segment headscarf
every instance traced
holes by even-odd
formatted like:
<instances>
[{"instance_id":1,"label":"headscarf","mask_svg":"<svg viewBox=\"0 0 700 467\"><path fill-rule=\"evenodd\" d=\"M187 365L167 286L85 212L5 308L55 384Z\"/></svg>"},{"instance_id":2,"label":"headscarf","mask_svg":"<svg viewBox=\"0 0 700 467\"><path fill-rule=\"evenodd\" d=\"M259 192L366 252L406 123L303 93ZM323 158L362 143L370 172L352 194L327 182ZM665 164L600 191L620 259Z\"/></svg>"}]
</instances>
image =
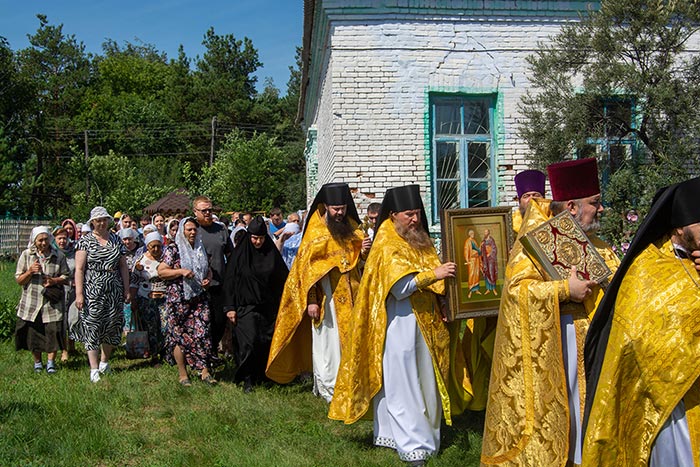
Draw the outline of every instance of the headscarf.
<instances>
[{"instance_id":1,"label":"headscarf","mask_svg":"<svg viewBox=\"0 0 700 467\"><path fill-rule=\"evenodd\" d=\"M152 232L145 236L144 242L144 246L148 247L148 244L154 241L158 241L163 244L163 238L162 236L159 232L155 231L157 232Z\"/></svg>"},{"instance_id":2,"label":"headscarf","mask_svg":"<svg viewBox=\"0 0 700 467\"><path fill-rule=\"evenodd\" d=\"M148 224L143 228L143 232L144 236L148 234L146 233L149 229L152 233L153 231L158 232L158 231L157 227L154 224L150 223L152 224Z\"/></svg>"},{"instance_id":3,"label":"headscarf","mask_svg":"<svg viewBox=\"0 0 700 467\"><path fill-rule=\"evenodd\" d=\"M170 235L170 228L172 223L174 222L179 223L179 220L176 218L171 218L167 220L166 220L165 224L166 228L166 238L167 238L169 242L171 242L175 241L175 237Z\"/></svg>"},{"instance_id":4,"label":"headscarf","mask_svg":"<svg viewBox=\"0 0 700 467\"><path fill-rule=\"evenodd\" d=\"M73 228L73 235L71 238L69 235L69 243L71 243L77 240L78 232L78 228L76 224L72 219L68 218L64 219L61 223L61 227L65 227L66 224L70 224Z\"/></svg>"},{"instance_id":5,"label":"headscarf","mask_svg":"<svg viewBox=\"0 0 700 467\"><path fill-rule=\"evenodd\" d=\"M53 244L55 241L50 228L46 226L39 226L33 228L30 236L30 240L28 246L31 252L35 253L39 258L40 262L43 266L47 257L50 256L52 251L55 251ZM37 236L44 233L48 234L49 251L49 255L44 255L36 248L35 243Z\"/></svg>"},{"instance_id":6,"label":"headscarf","mask_svg":"<svg viewBox=\"0 0 700 467\"><path fill-rule=\"evenodd\" d=\"M120 238L121 239L128 238L137 239L138 237L138 233L133 229L129 227L129 228L120 229L117 234Z\"/></svg>"},{"instance_id":7,"label":"headscarf","mask_svg":"<svg viewBox=\"0 0 700 467\"><path fill-rule=\"evenodd\" d=\"M236 242L236 234L241 231L245 231L246 229L245 225L242 224L235 227L230 236L233 244L234 248L237 246L238 242Z\"/></svg>"},{"instance_id":8,"label":"headscarf","mask_svg":"<svg viewBox=\"0 0 700 467\"><path fill-rule=\"evenodd\" d=\"M50 227L44 226L37 226L32 229L28 245L28 248L31 248L35 246L35 241L37 236L43 233L47 234L49 238L48 238L50 246L54 240Z\"/></svg>"},{"instance_id":9,"label":"headscarf","mask_svg":"<svg viewBox=\"0 0 700 467\"><path fill-rule=\"evenodd\" d=\"M193 271L195 277L183 279L183 288L186 300L188 300L201 294L204 290L200 283L206 278L209 268L207 254L203 244L201 233L199 229L192 247L184 235L184 224L187 222L193 222L198 225L197 220L191 217L185 217L179 223L179 227L175 239L179 252L182 268Z\"/></svg>"}]
</instances>

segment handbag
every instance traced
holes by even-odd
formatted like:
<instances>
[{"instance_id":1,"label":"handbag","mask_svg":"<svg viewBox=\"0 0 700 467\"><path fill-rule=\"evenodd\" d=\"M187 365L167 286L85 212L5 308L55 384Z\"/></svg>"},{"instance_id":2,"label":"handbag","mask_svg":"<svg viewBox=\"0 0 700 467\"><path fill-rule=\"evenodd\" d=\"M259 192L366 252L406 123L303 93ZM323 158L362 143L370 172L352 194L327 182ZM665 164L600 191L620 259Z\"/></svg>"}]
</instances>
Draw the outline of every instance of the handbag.
<instances>
[{"instance_id":1,"label":"handbag","mask_svg":"<svg viewBox=\"0 0 700 467\"><path fill-rule=\"evenodd\" d=\"M126 359L142 359L150 357L150 352L148 335L147 331L140 330L139 320L136 317L137 313L132 310L131 319L132 324L131 329L136 329L127 332L125 350L126 348Z\"/></svg>"},{"instance_id":2,"label":"handbag","mask_svg":"<svg viewBox=\"0 0 700 467\"><path fill-rule=\"evenodd\" d=\"M48 299L51 304L55 304L63 300L65 293L63 285L53 285L46 287L44 287L42 291L42 295Z\"/></svg>"}]
</instances>

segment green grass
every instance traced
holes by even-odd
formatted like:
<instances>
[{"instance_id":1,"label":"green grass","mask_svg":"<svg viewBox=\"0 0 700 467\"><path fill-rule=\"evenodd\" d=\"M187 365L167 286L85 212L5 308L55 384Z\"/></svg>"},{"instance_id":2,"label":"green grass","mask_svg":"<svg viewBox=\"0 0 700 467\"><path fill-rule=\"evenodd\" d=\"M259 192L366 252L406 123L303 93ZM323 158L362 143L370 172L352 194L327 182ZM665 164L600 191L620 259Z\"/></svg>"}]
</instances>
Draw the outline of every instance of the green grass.
<instances>
[{"instance_id":1,"label":"green grass","mask_svg":"<svg viewBox=\"0 0 700 467\"><path fill-rule=\"evenodd\" d=\"M15 352L11 341L0 342L0 466L26 467L125 466L171 467L188 466L404 466L394 451L372 446L372 422L364 421L349 426L327 419L327 403L311 394L310 384L263 387L248 395L230 382L231 369L227 368L217 375L221 382L217 387L209 387L194 379L192 388L181 388L177 382L177 371L172 367L152 368L137 360L126 360L122 350L117 351L112 361L114 371L97 384L90 383L85 355L75 356L54 375L33 374L30 352ZM468 413L456 418L452 427L443 426L441 451L428 465L433 466L478 466L483 416L479 413ZM5 285L7 270L0 267L0 294L17 293ZM11 267L9 278L15 273Z\"/></svg>"}]
</instances>

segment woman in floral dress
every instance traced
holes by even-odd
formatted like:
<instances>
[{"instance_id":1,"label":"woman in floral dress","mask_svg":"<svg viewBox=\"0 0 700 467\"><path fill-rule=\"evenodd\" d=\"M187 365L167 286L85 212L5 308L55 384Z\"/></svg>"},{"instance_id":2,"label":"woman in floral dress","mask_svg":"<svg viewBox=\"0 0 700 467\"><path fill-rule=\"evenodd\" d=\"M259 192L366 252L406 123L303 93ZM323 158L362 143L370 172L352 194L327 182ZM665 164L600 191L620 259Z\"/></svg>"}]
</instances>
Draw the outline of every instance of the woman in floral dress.
<instances>
[{"instance_id":1,"label":"woman in floral dress","mask_svg":"<svg viewBox=\"0 0 700 467\"><path fill-rule=\"evenodd\" d=\"M131 274L132 313L138 317L139 328L147 331L151 358L151 363L156 366L159 362L159 356L163 353L164 339L164 332L167 326L167 314L165 306L166 286L165 281L159 277L157 269L162 258L162 251L163 237L157 232L152 232L145 237L145 244L148 250L136 259Z\"/></svg>"},{"instance_id":2,"label":"woman in floral dress","mask_svg":"<svg viewBox=\"0 0 700 467\"><path fill-rule=\"evenodd\" d=\"M183 218L180 223L174 242L168 245L163 255L161 263L158 267L158 273L161 278L169 281L166 294L166 307L168 318L166 341L166 358L170 364L177 364L180 384L187 386L191 385L187 370L188 366L201 373L201 380L211 385L217 384L210 372L209 367L212 356L211 340L209 331L210 313L206 289L211 281L207 255L198 231L199 225L195 218Z\"/></svg>"}]
</instances>

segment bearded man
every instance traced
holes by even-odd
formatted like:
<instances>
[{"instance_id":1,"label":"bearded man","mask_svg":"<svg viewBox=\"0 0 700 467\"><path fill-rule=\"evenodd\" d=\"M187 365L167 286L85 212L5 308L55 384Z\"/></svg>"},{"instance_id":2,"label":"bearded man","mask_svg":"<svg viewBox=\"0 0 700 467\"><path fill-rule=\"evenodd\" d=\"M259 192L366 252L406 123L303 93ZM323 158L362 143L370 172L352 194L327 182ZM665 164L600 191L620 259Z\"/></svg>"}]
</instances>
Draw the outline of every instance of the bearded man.
<instances>
[{"instance_id":1,"label":"bearded man","mask_svg":"<svg viewBox=\"0 0 700 467\"><path fill-rule=\"evenodd\" d=\"M592 323L586 341L585 353L588 382L584 421L583 466L622 466L676 467L697 465L700 458L700 341L700 277L694 267L691 253L700 251L700 178L695 178L659 191L609 287Z\"/></svg>"},{"instance_id":2,"label":"bearded man","mask_svg":"<svg viewBox=\"0 0 700 467\"><path fill-rule=\"evenodd\" d=\"M290 382L298 375L313 370L314 392L330 402L333 394L341 353L346 348L354 321L352 310L354 299L359 283L359 264L369 251L371 240L363 235L359 228L360 220L348 186L343 182L323 185L312 204L299 248L288 277L280 304L266 372L269 378L281 384Z\"/></svg>"},{"instance_id":3,"label":"bearded man","mask_svg":"<svg viewBox=\"0 0 700 467\"><path fill-rule=\"evenodd\" d=\"M603 289L595 282L579 279L573 267L569 278L564 280L548 280L525 252L521 243L516 241L507 264L495 338L481 458L482 465L528 466L563 466L581 463L581 415L585 394L585 380L582 349L588 325L603 294ZM594 234L600 226L599 217L603 210L595 158L554 163L547 168L554 201L531 199L524 216L519 238L563 210L568 210L585 232L610 269L614 271L620 263L612 249Z\"/></svg>"},{"instance_id":4,"label":"bearded man","mask_svg":"<svg viewBox=\"0 0 700 467\"><path fill-rule=\"evenodd\" d=\"M368 411L372 402L374 411L374 445L394 448L401 458L415 465L424 465L426 459L439 450L442 411L450 424L450 402L447 390L450 367L450 335L443 317L444 278L455 277L457 265L451 262L441 264L428 233L428 227L418 184L388 190L382 204L375 240L365 268L353 313L354 330L350 347L344 351L335 395L331 403L329 417L353 424Z\"/></svg>"},{"instance_id":5,"label":"bearded man","mask_svg":"<svg viewBox=\"0 0 700 467\"><path fill-rule=\"evenodd\" d=\"M537 170L525 170L517 174L514 178L517 194L518 208L512 213L513 229L517 235L520 229L522 223L522 219L529 203L532 198L540 199L544 198L545 190L545 174Z\"/></svg>"}]
</instances>

